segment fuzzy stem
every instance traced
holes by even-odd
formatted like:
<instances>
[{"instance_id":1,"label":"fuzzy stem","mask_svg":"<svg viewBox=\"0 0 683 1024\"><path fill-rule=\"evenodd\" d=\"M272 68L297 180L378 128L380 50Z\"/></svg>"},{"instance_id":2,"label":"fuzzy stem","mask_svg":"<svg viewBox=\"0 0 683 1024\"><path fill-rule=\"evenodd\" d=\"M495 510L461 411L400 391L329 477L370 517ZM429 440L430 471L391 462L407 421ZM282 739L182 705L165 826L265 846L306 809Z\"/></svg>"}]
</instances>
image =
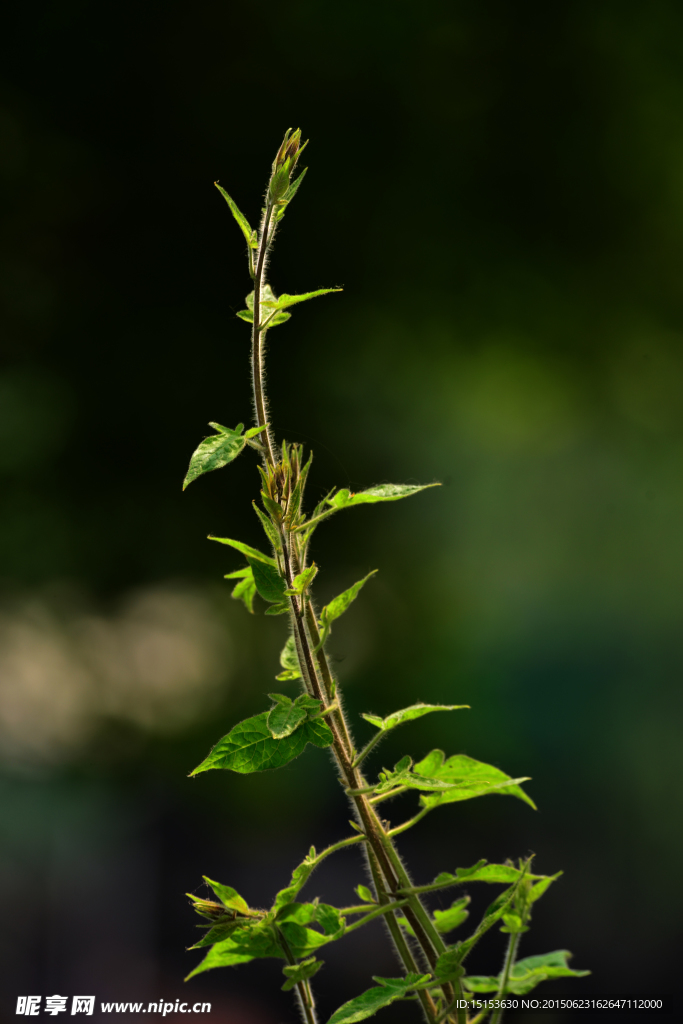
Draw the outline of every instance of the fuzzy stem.
<instances>
[{"instance_id":1,"label":"fuzzy stem","mask_svg":"<svg viewBox=\"0 0 683 1024\"><path fill-rule=\"evenodd\" d=\"M504 966L498 991L495 998L502 999L506 989L511 969L515 961L521 935L518 933L510 933ZM501 1008L494 1012L490 1024L498 1024L502 1021L504 1010Z\"/></svg>"},{"instance_id":2,"label":"fuzzy stem","mask_svg":"<svg viewBox=\"0 0 683 1024\"><path fill-rule=\"evenodd\" d=\"M315 1004L310 985L309 980L305 980L296 983L295 987L301 1010L307 1024L318 1024L318 1021L315 1009ZM296 959L285 937L280 929L277 929L279 942L285 955L285 958L290 966L296 965Z\"/></svg>"},{"instance_id":3,"label":"fuzzy stem","mask_svg":"<svg viewBox=\"0 0 683 1024\"><path fill-rule=\"evenodd\" d=\"M270 228L273 208L272 204L268 203L264 215L254 281L253 323L252 330L252 379L257 425L263 427L262 436L265 441L266 458L271 467L274 466L273 450L266 418L266 404L264 384L263 345L263 333L260 321L261 309L261 291L265 281L265 264L267 251L271 241Z\"/></svg>"}]
</instances>

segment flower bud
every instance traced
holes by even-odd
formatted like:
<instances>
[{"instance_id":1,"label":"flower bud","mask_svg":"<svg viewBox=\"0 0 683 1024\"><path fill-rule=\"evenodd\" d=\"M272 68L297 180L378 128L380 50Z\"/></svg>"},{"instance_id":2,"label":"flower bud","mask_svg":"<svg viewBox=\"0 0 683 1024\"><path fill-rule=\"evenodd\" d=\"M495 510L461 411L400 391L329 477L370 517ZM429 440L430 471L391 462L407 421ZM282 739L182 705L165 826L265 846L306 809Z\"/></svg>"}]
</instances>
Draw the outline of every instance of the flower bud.
<instances>
[{"instance_id":1,"label":"flower bud","mask_svg":"<svg viewBox=\"0 0 683 1024\"><path fill-rule=\"evenodd\" d=\"M269 188L269 199L273 204L281 203L291 183L291 176L295 169L300 155L307 143L301 144L301 130L292 131L288 128L272 166L272 173Z\"/></svg>"}]
</instances>

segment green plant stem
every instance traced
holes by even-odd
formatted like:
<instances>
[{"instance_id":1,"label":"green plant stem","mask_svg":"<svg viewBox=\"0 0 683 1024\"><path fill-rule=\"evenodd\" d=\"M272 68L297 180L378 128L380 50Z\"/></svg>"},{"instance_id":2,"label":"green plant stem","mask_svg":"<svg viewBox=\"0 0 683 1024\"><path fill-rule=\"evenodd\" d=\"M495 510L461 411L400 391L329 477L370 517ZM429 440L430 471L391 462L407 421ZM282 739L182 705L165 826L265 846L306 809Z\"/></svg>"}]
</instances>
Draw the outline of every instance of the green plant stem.
<instances>
[{"instance_id":1,"label":"green plant stem","mask_svg":"<svg viewBox=\"0 0 683 1024\"><path fill-rule=\"evenodd\" d=\"M431 808L425 808L419 812L411 819L399 826L388 830L387 834L392 837L401 833L407 830L416 824L428 813Z\"/></svg>"},{"instance_id":2,"label":"green plant stem","mask_svg":"<svg viewBox=\"0 0 683 1024\"><path fill-rule=\"evenodd\" d=\"M305 1018L306 1024L318 1024L314 1001L310 984L308 980L304 980L296 983L295 987L302 1011ZM285 958L290 966L295 966L297 962L285 937L281 930L277 927L278 940L285 955Z\"/></svg>"},{"instance_id":3,"label":"green plant stem","mask_svg":"<svg viewBox=\"0 0 683 1024\"><path fill-rule=\"evenodd\" d=\"M274 465L273 449L266 417L266 404L263 383L263 330L260 322L261 308L261 291L265 281L265 267L267 251L271 241L270 228L273 208L272 204L268 203L264 215L254 279L253 323L252 328L252 379L257 425L263 428L262 435L265 441L267 463Z\"/></svg>"},{"instance_id":4,"label":"green plant stem","mask_svg":"<svg viewBox=\"0 0 683 1024\"><path fill-rule=\"evenodd\" d=\"M509 980L510 972L515 961L519 944L521 933L510 933L500 984L495 998L502 999ZM490 1024L500 1024L503 1018L504 1009L500 1008L493 1013Z\"/></svg>"},{"instance_id":5,"label":"green plant stem","mask_svg":"<svg viewBox=\"0 0 683 1024\"><path fill-rule=\"evenodd\" d=\"M408 900L398 900L386 906L381 906L367 914L357 922L345 929L345 935L377 918L388 913L392 913L406 904Z\"/></svg>"},{"instance_id":6,"label":"green plant stem","mask_svg":"<svg viewBox=\"0 0 683 1024\"><path fill-rule=\"evenodd\" d=\"M378 742L382 739L385 734L385 730L379 730L371 739L362 750L355 759L353 763L353 767L358 767Z\"/></svg>"}]
</instances>

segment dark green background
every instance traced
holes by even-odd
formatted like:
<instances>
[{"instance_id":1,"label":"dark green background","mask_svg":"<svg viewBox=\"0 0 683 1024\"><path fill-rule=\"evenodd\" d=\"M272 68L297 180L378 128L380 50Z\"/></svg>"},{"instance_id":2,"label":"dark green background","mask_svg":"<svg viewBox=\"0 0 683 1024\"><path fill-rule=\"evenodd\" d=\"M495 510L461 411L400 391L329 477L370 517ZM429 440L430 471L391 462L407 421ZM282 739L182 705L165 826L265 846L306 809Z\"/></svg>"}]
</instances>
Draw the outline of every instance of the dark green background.
<instances>
[{"instance_id":1,"label":"dark green background","mask_svg":"<svg viewBox=\"0 0 683 1024\"><path fill-rule=\"evenodd\" d=\"M36 602L58 616L72 605L111 617L138 588L194 588L226 625L231 670L214 708L163 730L132 725L113 713L57 758L7 744L3 776L3 998L12 1020L16 994L95 992L99 998L211 998L215 1024L256 1024L296 1019L273 961L205 976L182 987L194 923L182 897L206 872L265 905L309 847L342 837L348 815L325 754L311 748L291 769L263 777L185 776L234 722L264 708L285 626L282 621L247 617L220 579L240 561L203 538L212 531L260 543L250 503L258 488L253 456L180 492L185 466L209 419L249 421L248 329L234 314L248 289L242 239L212 182L219 178L252 221L283 129L302 125L310 174L283 224L271 271L275 290L294 292L343 283L346 291L303 307L270 338L271 418L278 434L315 446L312 497L331 487L439 480L446 486L403 503L347 511L321 531L315 547L323 600L375 567L381 572L335 631L332 647L353 722L364 709L384 714L416 699L472 704L472 711L424 719L385 745L384 764L438 744L531 776L538 815L517 801L492 799L441 810L403 844L419 880L476 861L536 852L538 870L567 872L539 906L525 954L567 947L594 975L570 986L575 994L672 993L680 960L681 760L681 599L683 483L683 10L674 2L440 2L150 3L65 1L11 5L3 33L1 97L3 365L0 381L0 569L6 620ZM396 970L380 929L332 948L317 986L323 1018L377 974ZM308 892L348 902L363 870L351 851L328 864ZM497 971L503 938L494 936L472 967ZM0 725L11 735L0 682Z\"/></svg>"}]
</instances>

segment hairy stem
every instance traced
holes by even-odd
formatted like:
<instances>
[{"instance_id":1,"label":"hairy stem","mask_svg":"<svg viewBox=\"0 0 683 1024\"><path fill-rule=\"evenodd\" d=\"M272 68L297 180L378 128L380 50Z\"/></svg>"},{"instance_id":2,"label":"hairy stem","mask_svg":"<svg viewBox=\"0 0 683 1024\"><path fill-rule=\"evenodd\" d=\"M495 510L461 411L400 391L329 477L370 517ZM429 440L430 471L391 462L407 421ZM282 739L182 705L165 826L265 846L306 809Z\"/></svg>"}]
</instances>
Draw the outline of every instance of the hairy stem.
<instances>
[{"instance_id":1,"label":"hairy stem","mask_svg":"<svg viewBox=\"0 0 683 1024\"><path fill-rule=\"evenodd\" d=\"M495 998L502 999L506 989L512 967L515 962L520 939L520 933L510 933L500 985ZM490 1024L500 1024L503 1018L504 1009L500 1008L494 1012Z\"/></svg>"},{"instance_id":2,"label":"hairy stem","mask_svg":"<svg viewBox=\"0 0 683 1024\"><path fill-rule=\"evenodd\" d=\"M252 373L253 391L257 425L263 428L262 437L265 443L266 458L271 467L275 464L269 428L267 427L264 382L263 349L263 332L260 320L261 314L261 293L265 280L265 267L267 251L271 241L270 232L273 208L272 204L268 203L264 215L254 279L254 292L252 338Z\"/></svg>"},{"instance_id":3,"label":"hairy stem","mask_svg":"<svg viewBox=\"0 0 683 1024\"><path fill-rule=\"evenodd\" d=\"M318 1021L315 1009L315 1004L309 980L305 980L296 983L295 988L300 1005L306 1024L318 1024ZM297 961L285 937L280 929L277 929L279 942L289 965L294 966Z\"/></svg>"}]
</instances>

